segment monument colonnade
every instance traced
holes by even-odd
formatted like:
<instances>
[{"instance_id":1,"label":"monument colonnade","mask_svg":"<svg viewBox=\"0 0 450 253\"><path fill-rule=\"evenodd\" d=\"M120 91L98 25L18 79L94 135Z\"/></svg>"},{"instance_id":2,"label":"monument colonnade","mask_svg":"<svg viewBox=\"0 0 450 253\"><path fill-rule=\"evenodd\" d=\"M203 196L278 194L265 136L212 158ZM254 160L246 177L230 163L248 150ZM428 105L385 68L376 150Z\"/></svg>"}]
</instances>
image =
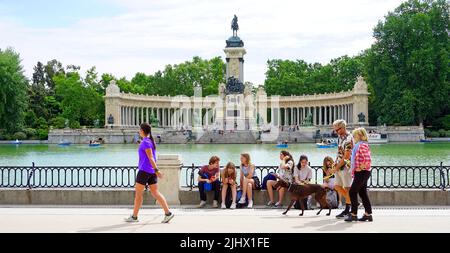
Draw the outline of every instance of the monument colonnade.
<instances>
[{"instance_id":1,"label":"monument colonnade","mask_svg":"<svg viewBox=\"0 0 450 253\"><path fill-rule=\"evenodd\" d=\"M169 128L176 128L194 126L212 127L217 120L217 115L224 115L227 110L224 106L223 100L217 96L206 97L166 96L152 96L122 93L114 82L108 88L105 98L106 120L108 127L130 128L139 126L143 122L151 122L152 117L158 119L158 127ZM253 102L252 115L260 118L259 124L270 124L277 127L281 126L302 125L307 122L314 126L330 126L336 119L344 119L350 124L368 124L368 96L367 85L360 76L352 90L336 93L331 93L297 96L267 96L266 92L261 88L257 91ZM114 119L112 123L111 117Z\"/></svg>"}]
</instances>

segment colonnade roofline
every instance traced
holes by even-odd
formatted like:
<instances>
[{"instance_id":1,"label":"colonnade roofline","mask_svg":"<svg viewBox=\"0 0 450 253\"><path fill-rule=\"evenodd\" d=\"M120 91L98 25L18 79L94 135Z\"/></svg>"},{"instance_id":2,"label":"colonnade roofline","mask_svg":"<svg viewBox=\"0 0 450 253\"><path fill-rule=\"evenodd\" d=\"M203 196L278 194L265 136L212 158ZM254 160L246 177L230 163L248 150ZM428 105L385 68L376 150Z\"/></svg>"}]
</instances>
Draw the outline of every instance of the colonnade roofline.
<instances>
[{"instance_id":1,"label":"colonnade roofline","mask_svg":"<svg viewBox=\"0 0 450 253\"><path fill-rule=\"evenodd\" d=\"M357 95L370 95L370 92L356 92L353 90L349 90L347 91L338 92L332 93L314 94L306 95L299 95L283 96L277 95L267 96L267 100L269 101L273 99L276 99L280 101L294 102L303 101L314 101L334 99L344 98L348 98ZM191 97L183 95L171 96L147 95L128 93L122 92L118 94L107 94L103 97L108 98L118 98L134 100L141 101L152 101L171 102L175 99L180 102L194 102L194 100L199 98L193 96ZM211 95L209 96L203 97L200 99L208 103L208 101L213 102L220 98L218 95ZM255 95L255 99L258 100L259 96Z\"/></svg>"}]
</instances>

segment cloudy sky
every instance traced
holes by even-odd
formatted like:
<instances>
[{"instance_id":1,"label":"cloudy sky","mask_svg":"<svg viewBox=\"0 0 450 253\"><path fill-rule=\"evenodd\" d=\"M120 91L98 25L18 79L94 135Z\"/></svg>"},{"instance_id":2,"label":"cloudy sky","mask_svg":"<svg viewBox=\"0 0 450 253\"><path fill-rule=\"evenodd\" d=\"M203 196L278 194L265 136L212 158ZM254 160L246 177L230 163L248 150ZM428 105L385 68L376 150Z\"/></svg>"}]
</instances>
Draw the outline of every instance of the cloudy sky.
<instances>
[{"instance_id":1,"label":"cloudy sky","mask_svg":"<svg viewBox=\"0 0 450 253\"><path fill-rule=\"evenodd\" d=\"M244 41L247 52L245 66L245 79L258 85L263 83L267 60L276 58L287 59L303 59L309 62L327 63L330 59L345 55L355 55L373 44L372 29L389 11L393 10L403 1L399 0L273 0L269 1L255 0L79 0L0 0L0 48L12 47L21 54L26 74L30 77L37 61L47 62L52 59L57 59L66 65L71 64L80 65L83 71L95 65L100 73L110 73L119 77L125 76L131 78L137 72L153 73L168 64L181 63L195 56L206 58L224 55L225 40L232 35L230 24L234 14L238 15L240 28L239 35Z\"/></svg>"}]
</instances>

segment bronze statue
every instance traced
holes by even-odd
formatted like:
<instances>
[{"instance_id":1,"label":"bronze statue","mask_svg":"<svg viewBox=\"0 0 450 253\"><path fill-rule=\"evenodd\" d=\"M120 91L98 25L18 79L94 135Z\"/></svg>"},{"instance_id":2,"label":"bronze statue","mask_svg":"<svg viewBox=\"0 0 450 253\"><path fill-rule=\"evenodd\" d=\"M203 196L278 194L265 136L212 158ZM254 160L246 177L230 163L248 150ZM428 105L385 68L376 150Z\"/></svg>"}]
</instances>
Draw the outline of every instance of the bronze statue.
<instances>
[{"instance_id":1,"label":"bronze statue","mask_svg":"<svg viewBox=\"0 0 450 253\"><path fill-rule=\"evenodd\" d=\"M226 95L233 94L241 94L244 92L245 88L244 84L241 82L236 78L232 76L233 77L229 77L229 78L226 85L226 89L225 91Z\"/></svg>"},{"instance_id":2,"label":"bronze statue","mask_svg":"<svg viewBox=\"0 0 450 253\"><path fill-rule=\"evenodd\" d=\"M238 19L238 18L235 14L234 17L232 21L231 27L233 31L233 36L236 37L237 37L237 31L239 30Z\"/></svg>"},{"instance_id":3,"label":"bronze statue","mask_svg":"<svg viewBox=\"0 0 450 253\"><path fill-rule=\"evenodd\" d=\"M364 113L361 112L358 116L359 123L364 123L366 121L366 117Z\"/></svg>"}]
</instances>

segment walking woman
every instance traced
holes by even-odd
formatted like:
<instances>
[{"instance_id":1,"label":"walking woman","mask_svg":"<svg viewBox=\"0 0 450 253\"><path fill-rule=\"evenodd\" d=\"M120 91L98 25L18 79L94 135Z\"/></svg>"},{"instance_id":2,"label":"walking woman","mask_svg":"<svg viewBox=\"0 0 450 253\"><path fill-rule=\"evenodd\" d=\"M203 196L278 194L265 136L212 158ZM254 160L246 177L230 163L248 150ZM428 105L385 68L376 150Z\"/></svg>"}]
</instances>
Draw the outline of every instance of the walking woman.
<instances>
[{"instance_id":1,"label":"walking woman","mask_svg":"<svg viewBox=\"0 0 450 253\"><path fill-rule=\"evenodd\" d=\"M165 216L162 223L168 223L175 216L170 211L165 197L159 192L157 182L158 178L162 178L163 175L159 172L156 162L156 146L151 131L151 126L147 123L141 124L139 133L142 138L138 151L139 157L138 173L136 178L135 191L135 197L134 210L132 215L124 220L127 222L138 222L138 213L143 201L143 193L147 184L152 195L164 210Z\"/></svg>"},{"instance_id":2,"label":"walking woman","mask_svg":"<svg viewBox=\"0 0 450 253\"><path fill-rule=\"evenodd\" d=\"M246 196L248 200L248 208L253 208L253 190L255 187L255 182L253 178L255 169L255 167L251 162L250 155L246 153L242 154L240 158L241 162L241 175L240 179L242 192L242 196L239 202L239 204L245 204L246 202Z\"/></svg>"},{"instance_id":3,"label":"walking woman","mask_svg":"<svg viewBox=\"0 0 450 253\"><path fill-rule=\"evenodd\" d=\"M287 181L291 183L293 183L293 174L294 164L295 164L291 154L287 151L282 151L281 150L279 159L280 158L281 162L279 166L278 172L278 176ZM283 200L285 192L285 188L281 187L280 189L276 189L274 190L278 190L279 194L279 200L275 205L274 202L274 198L273 194L274 188L273 187L276 183L278 181L274 180L268 180L267 183L267 193L268 191L270 201L267 204L268 207L273 207L280 208L282 205Z\"/></svg>"},{"instance_id":4,"label":"walking woman","mask_svg":"<svg viewBox=\"0 0 450 253\"><path fill-rule=\"evenodd\" d=\"M365 213L359 221L373 221L371 204L368 195L367 190L367 186L368 180L371 175L371 155L370 148L368 144L368 136L366 130L363 128L358 128L353 131L353 135L355 143L355 145L352 151L351 162L351 168L352 172L353 180L349 193L351 201L351 212L345 221L350 222L358 220L357 216L358 206L358 193L361 198L363 205L365 209Z\"/></svg>"}]
</instances>

